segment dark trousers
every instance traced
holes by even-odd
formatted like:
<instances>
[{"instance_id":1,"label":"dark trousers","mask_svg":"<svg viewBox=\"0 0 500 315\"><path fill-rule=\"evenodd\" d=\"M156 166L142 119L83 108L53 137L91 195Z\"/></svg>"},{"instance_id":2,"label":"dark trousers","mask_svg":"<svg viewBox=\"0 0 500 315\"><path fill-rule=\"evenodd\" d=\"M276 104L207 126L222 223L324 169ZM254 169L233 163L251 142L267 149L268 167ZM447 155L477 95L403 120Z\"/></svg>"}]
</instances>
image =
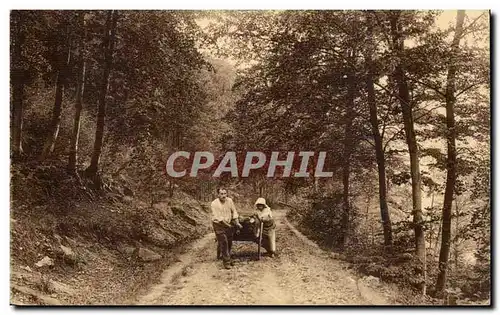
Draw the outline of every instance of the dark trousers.
<instances>
[{"instance_id":1,"label":"dark trousers","mask_svg":"<svg viewBox=\"0 0 500 315\"><path fill-rule=\"evenodd\" d=\"M229 262L231 259L230 254L231 256L231 252L233 237L233 228L222 228L218 226L215 228L215 232L218 244L217 256L221 256L224 262Z\"/></svg>"}]
</instances>

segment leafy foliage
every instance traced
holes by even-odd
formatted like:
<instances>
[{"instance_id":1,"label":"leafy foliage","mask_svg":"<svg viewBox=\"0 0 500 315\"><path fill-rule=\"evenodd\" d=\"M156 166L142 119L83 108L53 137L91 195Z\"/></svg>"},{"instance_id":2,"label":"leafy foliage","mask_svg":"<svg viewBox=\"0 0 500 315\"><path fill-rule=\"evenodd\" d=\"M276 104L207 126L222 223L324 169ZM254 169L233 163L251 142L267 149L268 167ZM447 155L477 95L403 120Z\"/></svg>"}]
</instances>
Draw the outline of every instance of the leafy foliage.
<instances>
[{"instance_id":1,"label":"leafy foliage","mask_svg":"<svg viewBox=\"0 0 500 315\"><path fill-rule=\"evenodd\" d=\"M376 194L374 176L377 172L367 84L370 68L372 73L379 131L382 141L387 179L389 212L395 220L393 230L396 253L411 250L414 241L411 203L408 195L411 179L398 87L394 74L397 65L405 64L404 79L408 88L418 147L421 154L421 177L426 200L436 197L424 212L428 246L437 245L440 234L440 208L447 164L445 142L447 135L445 109L447 99L447 72L452 62L457 69L454 92L457 158L457 173L454 193L456 198L471 199L451 218L458 219L453 231L453 253L460 257L459 244L471 244L478 259L473 272L478 289L483 290L489 280L490 248L490 126L488 17L485 13L465 20L464 34L457 53L452 56L451 41L455 28L438 26L439 11L213 11L119 11L108 87L104 96L107 104L103 149L99 167L106 181L124 181L128 187L148 197L152 204L170 196L175 188L193 192L206 183L213 184L208 178L173 180L164 175L165 160L173 150L212 151L217 158L228 151L245 152L324 151L328 152L325 169L335 173L332 179L297 178L267 179L262 171L251 171L251 177L237 181L225 176L221 181L245 189L243 195L263 195L277 203L280 196L293 205L301 202L305 205L296 213L304 228L315 231L317 238L336 248L346 234L359 250L378 250L381 228L378 204L366 202L366 212L361 211L361 200ZM25 124L22 139L24 149L23 170L36 160L47 136L53 99L53 90L66 47L70 51L59 137L52 157L44 164L61 166L68 155L78 78L78 59L83 55L86 66L79 148L79 170L89 163L94 138L98 100L102 97L103 68L105 64L105 36L107 11L11 11L11 82L13 89L11 112L14 119L20 107ZM400 33L406 40L404 52L399 56L392 46L390 18L395 15L399 17ZM410 272L414 266L407 264L396 270L384 271L390 279ZM459 268L453 267L453 283L457 283ZM365 233L373 226L371 244ZM429 268L435 265L433 254L429 254ZM12 124L15 131L23 126ZM79 21L84 16L85 28ZM86 48L80 51L78 43Z\"/></svg>"}]
</instances>

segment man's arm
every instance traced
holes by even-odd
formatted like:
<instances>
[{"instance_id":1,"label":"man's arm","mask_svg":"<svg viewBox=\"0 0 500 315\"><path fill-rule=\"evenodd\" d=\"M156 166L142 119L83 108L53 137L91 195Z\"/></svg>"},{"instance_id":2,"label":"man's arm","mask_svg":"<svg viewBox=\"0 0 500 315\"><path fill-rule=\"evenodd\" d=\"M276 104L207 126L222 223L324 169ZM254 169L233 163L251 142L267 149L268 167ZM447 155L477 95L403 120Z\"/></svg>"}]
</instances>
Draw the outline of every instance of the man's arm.
<instances>
[{"instance_id":1,"label":"man's arm","mask_svg":"<svg viewBox=\"0 0 500 315\"><path fill-rule=\"evenodd\" d=\"M230 199L231 204L231 208L232 220L236 226L240 229L244 227L239 223L239 215L237 211L234 203L232 199Z\"/></svg>"},{"instance_id":2,"label":"man's arm","mask_svg":"<svg viewBox=\"0 0 500 315\"><path fill-rule=\"evenodd\" d=\"M234 203L232 199L230 199L231 207L232 219L238 219L239 217L239 215L237 211Z\"/></svg>"}]
</instances>

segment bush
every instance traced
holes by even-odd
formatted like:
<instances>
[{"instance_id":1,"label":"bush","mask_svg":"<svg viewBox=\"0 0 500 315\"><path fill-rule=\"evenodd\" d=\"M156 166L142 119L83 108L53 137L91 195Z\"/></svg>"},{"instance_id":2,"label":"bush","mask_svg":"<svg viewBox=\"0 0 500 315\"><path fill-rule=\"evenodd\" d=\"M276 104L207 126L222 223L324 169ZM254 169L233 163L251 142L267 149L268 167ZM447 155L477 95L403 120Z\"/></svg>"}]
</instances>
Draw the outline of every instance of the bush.
<instances>
[{"instance_id":1,"label":"bush","mask_svg":"<svg viewBox=\"0 0 500 315\"><path fill-rule=\"evenodd\" d=\"M31 157L36 157L40 155L50 130L51 120L54 101L53 89L40 89L37 93L30 96L27 101L27 106L24 118L23 135L23 147L27 155ZM74 116L74 99L71 93L67 92L63 100L63 109L58 137L54 151L53 156L64 156L66 161L69 153L69 146L73 130ZM92 152L95 134L95 122L93 116L86 110L81 111L80 125L80 129L78 149L79 163L83 163L89 160Z\"/></svg>"},{"instance_id":2,"label":"bush","mask_svg":"<svg viewBox=\"0 0 500 315\"><path fill-rule=\"evenodd\" d=\"M340 248L344 245L342 243L345 235L355 230L357 222L352 218L356 218L356 208L352 206L347 230L342 227L343 211L343 202L341 194L335 194L330 197L322 197L310 202L311 206L302 209L301 214L293 213L291 215L296 217L303 228L310 231L310 236L321 244L330 248ZM354 241L355 237L352 238Z\"/></svg>"}]
</instances>

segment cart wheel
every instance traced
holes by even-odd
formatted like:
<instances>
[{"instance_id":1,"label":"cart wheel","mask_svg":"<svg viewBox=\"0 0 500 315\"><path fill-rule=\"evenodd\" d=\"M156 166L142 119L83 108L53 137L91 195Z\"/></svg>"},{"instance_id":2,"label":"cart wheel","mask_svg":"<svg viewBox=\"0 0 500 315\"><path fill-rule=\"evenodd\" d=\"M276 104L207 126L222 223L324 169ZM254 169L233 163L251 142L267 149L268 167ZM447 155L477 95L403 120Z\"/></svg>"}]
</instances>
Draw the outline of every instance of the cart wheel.
<instances>
[{"instance_id":1,"label":"cart wheel","mask_svg":"<svg viewBox=\"0 0 500 315\"><path fill-rule=\"evenodd\" d=\"M263 222L261 222L260 227L259 235L258 246L258 260L262 259L261 258L261 250L262 242L263 226Z\"/></svg>"}]
</instances>

